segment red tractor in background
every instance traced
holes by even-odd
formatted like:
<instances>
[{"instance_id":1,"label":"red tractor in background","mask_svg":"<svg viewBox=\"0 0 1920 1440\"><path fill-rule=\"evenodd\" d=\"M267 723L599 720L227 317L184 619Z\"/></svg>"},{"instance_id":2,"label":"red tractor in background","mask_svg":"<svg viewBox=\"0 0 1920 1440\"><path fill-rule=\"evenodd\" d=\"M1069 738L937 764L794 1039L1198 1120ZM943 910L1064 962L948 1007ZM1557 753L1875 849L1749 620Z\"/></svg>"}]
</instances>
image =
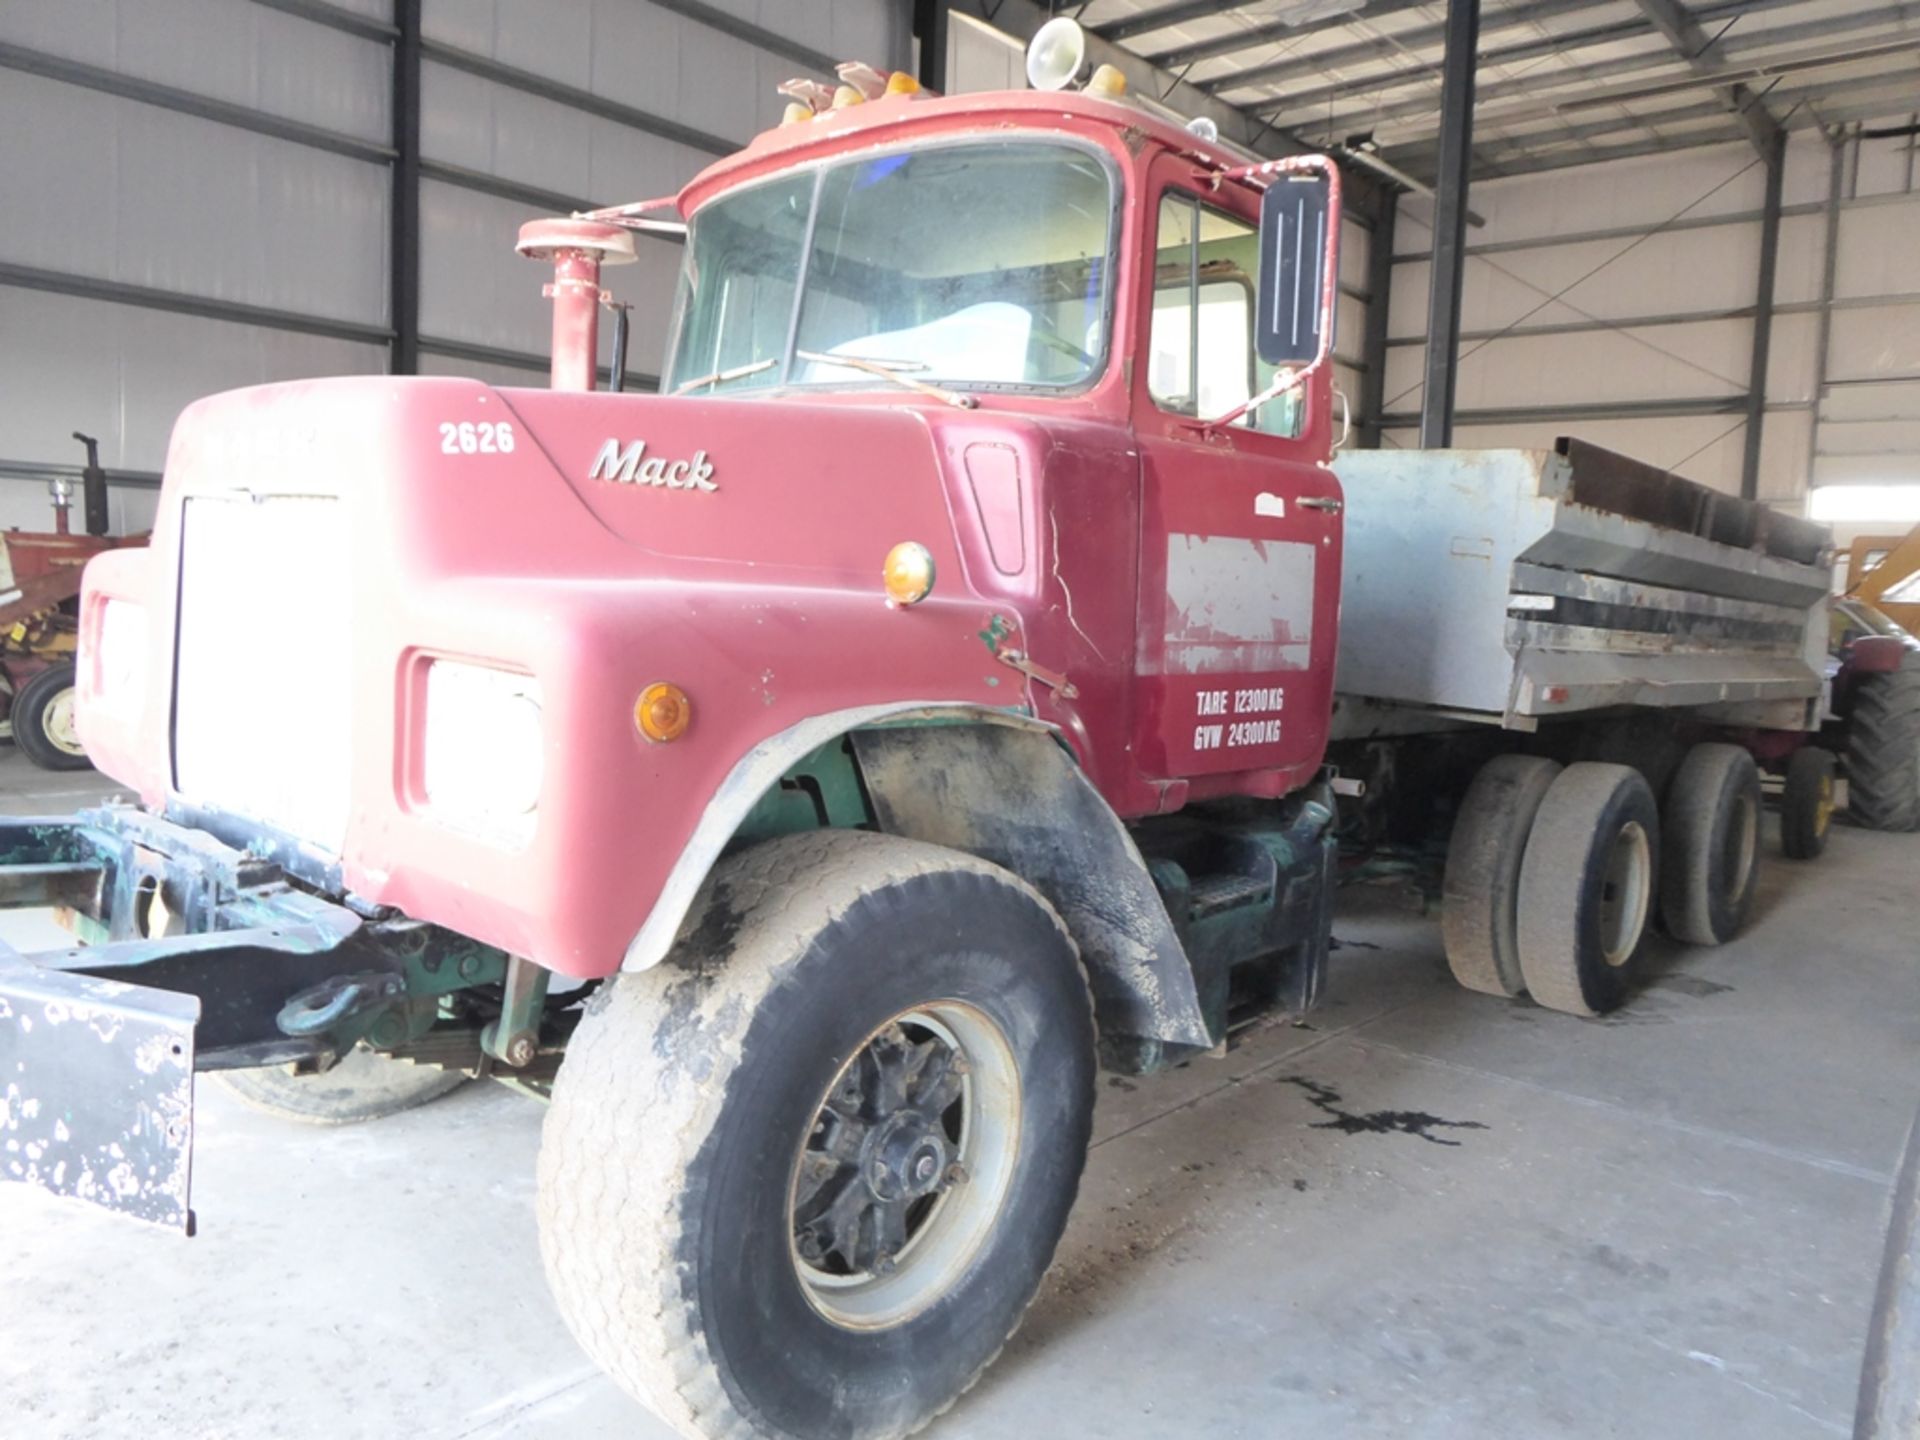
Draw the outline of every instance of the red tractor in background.
<instances>
[{"instance_id":1,"label":"red tractor in background","mask_svg":"<svg viewBox=\"0 0 1920 1440\"><path fill-rule=\"evenodd\" d=\"M81 476L84 533L75 535L69 526L74 484L66 475L54 476L49 482L56 522L52 533L7 529L0 545L0 693L6 705L5 731L35 765L48 770L78 770L90 764L74 727L75 659L78 629L77 614L83 567L95 555L128 543L144 543L144 535L131 542L109 535L106 474L98 462L98 439L76 431L73 438L85 445L87 460Z\"/></svg>"}]
</instances>

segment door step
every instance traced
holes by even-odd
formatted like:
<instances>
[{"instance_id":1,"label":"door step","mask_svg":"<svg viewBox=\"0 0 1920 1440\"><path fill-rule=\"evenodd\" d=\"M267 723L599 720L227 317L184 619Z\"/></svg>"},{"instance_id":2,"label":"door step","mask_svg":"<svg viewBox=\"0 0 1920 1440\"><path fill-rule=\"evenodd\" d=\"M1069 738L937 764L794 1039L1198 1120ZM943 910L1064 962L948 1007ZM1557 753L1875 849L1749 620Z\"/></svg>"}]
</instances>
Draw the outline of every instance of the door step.
<instances>
[{"instance_id":1,"label":"door step","mask_svg":"<svg viewBox=\"0 0 1920 1440\"><path fill-rule=\"evenodd\" d=\"M1271 881L1263 877L1227 873L1206 876L1192 881L1189 902L1190 919L1199 920L1229 910L1256 903L1264 903L1271 894Z\"/></svg>"}]
</instances>

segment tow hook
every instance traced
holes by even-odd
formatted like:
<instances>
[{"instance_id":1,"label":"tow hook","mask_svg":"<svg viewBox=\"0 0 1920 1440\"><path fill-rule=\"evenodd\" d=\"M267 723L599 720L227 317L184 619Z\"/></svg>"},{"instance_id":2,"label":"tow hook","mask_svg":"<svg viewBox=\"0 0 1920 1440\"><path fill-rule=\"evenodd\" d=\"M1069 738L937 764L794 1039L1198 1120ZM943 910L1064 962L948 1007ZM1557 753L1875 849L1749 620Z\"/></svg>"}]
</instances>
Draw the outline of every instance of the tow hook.
<instances>
[{"instance_id":1,"label":"tow hook","mask_svg":"<svg viewBox=\"0 0 1920 1440\"><path fill-rule=\"evenodd\" d=\"M403 995L406 987L399 976L384 972L365 972L355 975L336 977L294 995L277 1014L277 1025L289 1037L313 1036L332 1029L346 1020L387 1004Z\"/></svg>"}]
</instances>

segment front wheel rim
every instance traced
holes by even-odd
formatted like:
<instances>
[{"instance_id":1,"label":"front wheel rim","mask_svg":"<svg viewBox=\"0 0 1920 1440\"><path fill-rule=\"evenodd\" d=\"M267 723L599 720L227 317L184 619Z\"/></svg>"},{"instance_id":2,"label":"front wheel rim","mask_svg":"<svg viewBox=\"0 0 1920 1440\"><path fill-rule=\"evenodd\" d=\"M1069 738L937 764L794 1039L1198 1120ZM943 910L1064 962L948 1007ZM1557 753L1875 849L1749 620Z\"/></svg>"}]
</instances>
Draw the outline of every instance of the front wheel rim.
<instances>
[{"instance_id":1,"label":"front wheel rim","mask_svg":"<svg viewBox=\"0 0 1920 1440\"><path fill-rule=\"evenodd\" d=\"M944 999L903 1011L869 1033L820 1098L798 1147L788 1194L789 1252L803 1292L816 1312L843 1329L874 1330L899 1325L939 1301L977 1257L995 1228L1019 1155L1021 1098L1019 1069L1003 1030L984 1012L965 1002Z\"/></svg>"}]
</instances>

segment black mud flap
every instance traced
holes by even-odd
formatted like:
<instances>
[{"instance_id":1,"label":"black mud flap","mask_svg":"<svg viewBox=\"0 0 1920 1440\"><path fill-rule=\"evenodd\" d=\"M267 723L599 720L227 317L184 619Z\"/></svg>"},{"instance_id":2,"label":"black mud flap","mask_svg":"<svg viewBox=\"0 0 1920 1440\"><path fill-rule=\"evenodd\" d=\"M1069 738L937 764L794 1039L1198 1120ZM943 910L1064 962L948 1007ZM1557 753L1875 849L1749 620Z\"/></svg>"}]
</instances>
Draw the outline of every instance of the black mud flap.
<instances>
[{"instance_id":1,"label":"black mud flap","mask_svg":"<svg viewBox=\"0 0 1920 1440\"><path fill-rule=\"evenodd\" d=\"M189 1192L193 1121L194 1038L201 1002L194 996L70 972L37 968L11 953L0 955L0 1180L22 1182L48 1192L190 1234L193 1226Z\"/></svg>"}]
</instances>

